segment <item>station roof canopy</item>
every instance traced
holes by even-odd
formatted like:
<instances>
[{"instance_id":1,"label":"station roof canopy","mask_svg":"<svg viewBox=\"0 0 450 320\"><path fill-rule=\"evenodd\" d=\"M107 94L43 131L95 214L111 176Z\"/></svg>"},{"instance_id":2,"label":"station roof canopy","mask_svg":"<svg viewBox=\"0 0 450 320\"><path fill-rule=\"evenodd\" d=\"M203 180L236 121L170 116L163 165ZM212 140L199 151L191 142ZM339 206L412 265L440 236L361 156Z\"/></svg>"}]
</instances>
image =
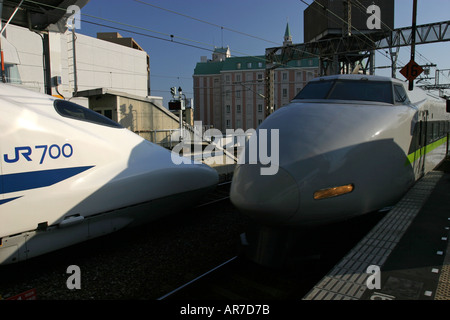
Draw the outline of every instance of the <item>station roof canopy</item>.
<instances>
[{"instance_id":1,"label":"station roof canopy","mask_svg":"<svg viewBox=\"0 0 450 320\"><path fill-rule=\"evenodd\" d=\"M72 10L69 14L67 10L69 6L74 5L81 9L85 5L90 1L88 0L14 0L0 0L1 15L3 23L9 20L18 6L21 5L10 22L10 24L28 28L32 30L39 31L49 30L49 28L57 28L52 31L65 31L66 19L72 15Z\"/></svg>"}]
</instances>

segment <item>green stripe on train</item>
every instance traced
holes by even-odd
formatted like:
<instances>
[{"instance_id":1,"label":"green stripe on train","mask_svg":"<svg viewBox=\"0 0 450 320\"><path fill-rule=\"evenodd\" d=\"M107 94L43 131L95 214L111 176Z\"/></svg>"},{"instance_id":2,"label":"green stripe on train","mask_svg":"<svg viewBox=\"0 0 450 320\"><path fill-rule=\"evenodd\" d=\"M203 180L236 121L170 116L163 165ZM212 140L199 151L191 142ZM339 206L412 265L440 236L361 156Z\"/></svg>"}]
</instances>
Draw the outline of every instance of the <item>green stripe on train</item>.
<instances>
[{"instance_id":1,"label":"green stripe on train","mask_svg":"<svg viewBox=\"0 0 450 320\"><path fill-rule=\"evenodd\" d=\"M447 137L444 137L423 147L408 155L406 160L405 165L411 164L422 156L430 152L443 144L447 142Z\"/></svg>"}]
</instances>

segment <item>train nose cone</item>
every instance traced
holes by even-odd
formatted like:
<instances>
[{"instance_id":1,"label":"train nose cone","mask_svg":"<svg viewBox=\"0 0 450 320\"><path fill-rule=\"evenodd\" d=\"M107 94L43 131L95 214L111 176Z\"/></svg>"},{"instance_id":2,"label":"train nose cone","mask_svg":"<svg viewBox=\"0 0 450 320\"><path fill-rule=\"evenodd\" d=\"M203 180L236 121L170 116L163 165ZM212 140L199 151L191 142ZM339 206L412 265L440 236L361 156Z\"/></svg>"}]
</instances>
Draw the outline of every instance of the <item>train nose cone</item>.
<instances>
[{"instance_id":1,"label":"train nose cone","mask_svg":"<svg viewBox=\"0 0 450 320\"><path fill-rule=\"evenodd\" d=\"M178 177L174 177L174 182L179 181L181 185L188 189L198 189L209 188L217 185L219 178L217 171L203 163L197 164L191 164L181 167L175 167Z\"/></svg>"},{"instance_id":2,"label":"train nose cone","mask_svg":"<svg viewBox=\"0 0 450 320\"><path fill-rule=\"evenodd\" d=\"M286 171L280 167L275 175L261 175L261 165L255 164L243 164L238 167L235 172L230 191L230 198L233 204L242 212L250 217L263 222L280 223L287 221L295 214L298 209L299 203L299 190L296 182L292 176Z\"/></svg>"}]
</instances>

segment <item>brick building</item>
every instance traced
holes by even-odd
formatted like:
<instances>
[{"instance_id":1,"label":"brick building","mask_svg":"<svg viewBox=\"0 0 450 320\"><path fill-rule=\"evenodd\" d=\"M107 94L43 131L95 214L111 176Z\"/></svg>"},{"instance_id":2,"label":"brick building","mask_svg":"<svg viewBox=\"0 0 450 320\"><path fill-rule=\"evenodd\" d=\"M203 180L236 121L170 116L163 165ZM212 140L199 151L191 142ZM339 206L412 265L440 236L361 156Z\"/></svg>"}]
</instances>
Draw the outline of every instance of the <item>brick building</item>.
<instances>
[{"instance_id":1,"label":"brick building","mask_svg":"<svg viewBox=\"0 0 450 320\"><path fill-rule=\"evenodd\" d=\"M224 132L228 129L236 129L240 128L244 130L255 128L264 120L265 100L265 75L266 63L264 55L260 56L231 57L229 47L225 48L216 48L210 61L206 57L202 57L201 62L197 63L193 76L195 109L195 120L200 121L205 125L212 126ZM318 75L318 58L307 59L290 61L286 66L275 69L274 80L275 110L289 103L307 82ZM292 44L289 28L287 24L283 45Z\"/></svg>"}]
</instances>

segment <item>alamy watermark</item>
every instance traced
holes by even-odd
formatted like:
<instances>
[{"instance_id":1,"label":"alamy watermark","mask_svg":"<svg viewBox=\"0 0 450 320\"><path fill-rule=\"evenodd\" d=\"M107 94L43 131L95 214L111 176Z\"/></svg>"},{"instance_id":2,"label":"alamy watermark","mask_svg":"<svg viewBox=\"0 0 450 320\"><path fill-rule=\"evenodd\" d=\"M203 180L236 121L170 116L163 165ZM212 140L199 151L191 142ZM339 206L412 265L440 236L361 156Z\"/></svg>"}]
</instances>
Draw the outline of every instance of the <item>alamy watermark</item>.
<instances>
[{"instance_id":1,"label":"alamy watermark","mask_svg":"<svg viewBox=\"0 0 450 320\"><path fill-rule=\"evenodd\" d=\"M380 267L376 265L369 265L366 271L366 273L371 274L367 279L366 281L366 285L369 290L377 289L381 289L381 274Z\"/></svg>"},{"instance_id":2,"label":"alamy watermark","mask_svg":"<svg viewBox=\"0 0 450 320\"><path fill-rule=\"evenodd\" d=\"M370 274L366 281L366 285L369 290L381 290L381 270L379 266L375 265L369 265L366 270L366 273ZM371 300L394 300L397 298L396 297L386 293L377 291L373 291L369 298Z\"/></svg>"},{"instance_id":3,"label":"alamy watermark","mask_svg":"<svg viewBox=\"0 0 450 320\"><path fill-rule=\"evenodd\" d=\"M81 9L76 5L70 5L69 7L68 5L66 12L69 16L68 16L66 24L69 30L76 29L81 29Z\"/></svg>"},{"instance_id":4,"label":"alamy watermark","mask_svg":"<svg viewBox=\"0 0 450 320\"><path fill-rule=\"evenodd\" d=\"M66 273L71 274L68 278L66 282L66 285L69 290L80 289L81 289L81 270L79 266L75 265L71 265L67 267Z\"/></svg>"},{"instance_id":5,"label":"alamy watermark","mask_svg":"<svg viewBox=\"0 0 450 320\"><path fill-rule=\"evenodd\" d=\"M381 29L381 11L379 6L373 4L373 5L368 6L366 12L367 14L371 14L368 18L366 22L367 28L371 30L374 29Z\"/></svg>"},{"instance_id":6,"label":"alamy watermark","mask_svg":"<svg viewBox=\"0 0 450 320\"><path fill-rule=\"evenodd\" d=\"M172 150L172 162L178 165L182 163L191 163L190 159L177 156L182 152L185 155L200 155L207 165L219 164L219 165L236 163L233 156L219 156L222 155L233 155L236 147L242 147L247 146L245 152L242 153L237 160L237 164L261 164L260 175L274 175L278 172L279 166L279 129L259 129L258 132L254 129L249 129L245 131L242 129L227 129L225 135L220 130L213 128L203 131L202 121L195 121L193 132L183 130L182 141L175 146ZM179 138L179 132L172 133L172 140ZM211 142L203 150L202 146L202 141ZM191 151L193 145L193 153Z\"/></svg>"}]
</instances>

